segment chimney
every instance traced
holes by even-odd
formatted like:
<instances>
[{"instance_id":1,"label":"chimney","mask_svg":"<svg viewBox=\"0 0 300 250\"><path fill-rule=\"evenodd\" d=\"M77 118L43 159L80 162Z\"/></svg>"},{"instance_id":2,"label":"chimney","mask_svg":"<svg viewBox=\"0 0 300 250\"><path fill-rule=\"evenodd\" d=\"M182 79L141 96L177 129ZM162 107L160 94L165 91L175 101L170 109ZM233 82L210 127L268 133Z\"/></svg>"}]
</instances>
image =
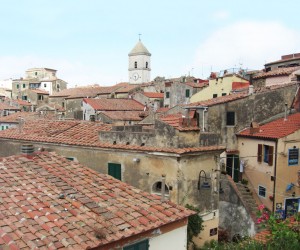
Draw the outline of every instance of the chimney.
<instances>
[{"instance_id":1,"label":"chimney","mask_svg":"<svg viewBox=\"0 0 300 250\"><path fill-rule=\"evenodd\" d=\"M250 127L250 134L254 134L259 132L260 128L259 129L259 124L256 122L251 122Z\"/></svg>"},{"instance_id":2,"label":"chimney","mask_svg":"<svg viewBox=\"0 0 300 250\"><path fill-rule=\"evenodd\" d=\"M254 90L254 86L253 85L249 85L249 87L248 94L251 95L253 94Z\"/></svg>"},{"instance_id":3,"label":"chimney","mask_svg":"<svg viewBox=\"0 0 300 250\"><path fill-rule=\"evenodd\" d=\"M33 155L34 151L34 146L31 144L24 144L22 145L21 146L21 150L22 154L23 154L28 158L29 158Z\"/></svg>"},{"instance_id":4,"label":"chimney","mask_svg":"<svg viewBox=\"0 0 300 250\"><path fill-rule=\"evenodd\" d=\"M161 200L162 202L165 201L165 179L166 175L164 174L162 175L161 188Z\"/></svg>"}]
</instances>

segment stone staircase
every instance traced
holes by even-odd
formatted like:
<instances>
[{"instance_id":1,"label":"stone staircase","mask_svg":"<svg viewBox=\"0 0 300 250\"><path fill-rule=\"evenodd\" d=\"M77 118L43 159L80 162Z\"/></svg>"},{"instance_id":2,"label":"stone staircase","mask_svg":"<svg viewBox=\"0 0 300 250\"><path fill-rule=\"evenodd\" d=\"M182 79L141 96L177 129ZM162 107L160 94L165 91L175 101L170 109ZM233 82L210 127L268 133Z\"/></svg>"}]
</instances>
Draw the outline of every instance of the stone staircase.
<instances>
[{"instance_id":1,"label":"stone staircase","mask_svg":"<svg viewBox=\"0 0 300 250\"><path fill-rule=\"evenodd\" d=\"M258 206L255 200L251 191L247 185L240 183L235 183L239 193L240 197L243 202L246 209L249 212L255 223L257 219L257 214L259 210L258 211Z\"/></svg>"}]
</instances>

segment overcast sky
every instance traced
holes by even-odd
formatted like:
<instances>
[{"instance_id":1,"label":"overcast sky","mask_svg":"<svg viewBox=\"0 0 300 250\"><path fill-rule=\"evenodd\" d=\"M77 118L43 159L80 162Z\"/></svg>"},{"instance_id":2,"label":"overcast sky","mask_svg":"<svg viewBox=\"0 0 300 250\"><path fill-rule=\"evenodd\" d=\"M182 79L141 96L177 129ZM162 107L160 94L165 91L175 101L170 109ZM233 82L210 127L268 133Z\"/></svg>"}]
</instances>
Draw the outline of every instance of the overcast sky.
<instances>
[{"instance_id":1,"label":"overcast sky","mask_svg":"<svg viewBox=\"0 0 300 250\"><path fill-rule=\"evenodd\" d=\"M280 59L281 55L300 52L300 29L299 0L253 0L249 1L223 0L146 0L4 0L0 0L0 80L10 78L18 78L24 75L26 69L34 67L45 67L57 69L59 77L69 83L69 87L88 84L111 85L123 81L128 81L128 53L138 41L138 34L142 33L141 40L152 55L151 59L152 67L151 79L157 76L176 77L190 74L202 78L207 78L210 71L217 71L234 67L241 67L251 69L261 69L265 63Z\"/></svg>"}]
</instances>

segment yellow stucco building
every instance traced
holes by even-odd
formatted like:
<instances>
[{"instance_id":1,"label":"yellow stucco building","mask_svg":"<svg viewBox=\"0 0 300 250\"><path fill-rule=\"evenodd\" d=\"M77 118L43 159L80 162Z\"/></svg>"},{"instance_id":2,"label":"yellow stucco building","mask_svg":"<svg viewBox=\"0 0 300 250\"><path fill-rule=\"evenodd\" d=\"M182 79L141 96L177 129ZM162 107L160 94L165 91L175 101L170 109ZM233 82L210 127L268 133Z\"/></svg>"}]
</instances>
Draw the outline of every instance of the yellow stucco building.
<instances>
[{"instance_id":1,"label":"yellow stucco building","mask_svg":"<svg viewBox=\"0 0 300 250\"><path fill-rule=\"evenodd\" d=\"M266 206L269 210L282 215L282 217L287 217L295 213L300 211L300 165L299 158L300 136L300 113L295 113L286 118L282 118L258 127L254 122L249 130L247 129L238 134L238 146L240 159L244 164L244 170L243 177L249 180L249 185L260 202Z\"/></svg>"},{"instance_id":2,"label":"yellow stucco building","mask_svg":"<svg viewBox=\"0 0 300 250\"><path fill-rule=\"evenodd\" d=\"M250 85L249 84L248 80L237 74L226 74L226 73L221 77L217 77L213 75L209 81L209 86L203 89L199 92L195 94L190 98L190 102L192 103L210 99L215 98L221 96L230 95L231 91L237 89L246 88Z\"/></svg>"}]
</instances>

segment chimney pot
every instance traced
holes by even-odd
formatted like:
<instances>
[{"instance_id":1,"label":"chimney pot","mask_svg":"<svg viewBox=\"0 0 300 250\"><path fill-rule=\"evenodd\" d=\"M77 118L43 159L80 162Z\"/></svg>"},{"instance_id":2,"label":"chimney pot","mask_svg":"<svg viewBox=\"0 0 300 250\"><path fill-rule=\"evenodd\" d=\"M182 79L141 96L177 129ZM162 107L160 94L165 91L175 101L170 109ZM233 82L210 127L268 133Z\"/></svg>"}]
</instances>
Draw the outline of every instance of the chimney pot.
<instances>
[{"instance_id":1,"label":"chimney pot","mask_svg":"<svg viewBox=\"0 0 300 250\"><path fill-rule=\"evenodd\" d=\"M27 156L32 156L34 152L34 146L31 144L25 144L21 146L21 152Z\"/></svg>"}]
</instances>

